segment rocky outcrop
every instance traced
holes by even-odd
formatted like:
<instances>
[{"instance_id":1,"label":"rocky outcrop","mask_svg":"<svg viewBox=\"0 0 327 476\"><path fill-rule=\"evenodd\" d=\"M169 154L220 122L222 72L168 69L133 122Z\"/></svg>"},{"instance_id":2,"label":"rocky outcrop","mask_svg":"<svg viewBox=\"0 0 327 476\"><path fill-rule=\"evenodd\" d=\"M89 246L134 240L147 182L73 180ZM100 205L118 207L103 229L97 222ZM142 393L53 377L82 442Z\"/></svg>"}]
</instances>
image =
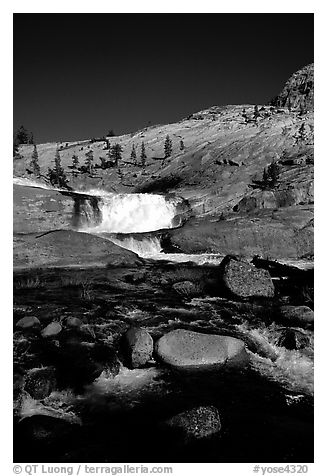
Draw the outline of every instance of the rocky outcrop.
<instances>
[{"instance_id":1,"label":"rocky outcrop","mask_svg":"<svg viewBox=\"0 0 327 476\"><path fill-rule=\"evenodd\" d=\"M314 248L313 243L313 206L298 206L279 209L261 210L252 215L239 215L231 216L224 220L215 219L209 220L202 218L193 218L182 228L169 231L171 245L181 252L188 253L204 253L208 252L219 253L223 255L230 254L252 257L258 255L273 259L284 258L299 258L313 255Z\"/></svg>"},{"instance_id":2,"label":"rocky outcrop","mask_svg":"<svg viewBox=\"0 0 327 476\"><path fill-rule=\"evenodd\" d=\"M153 340L149 332L142 328L135 327L131 327L126 333L123 337L123 347L127 363L132 368L136 368L143 367L151 359L153 350Z\"/></svg>"},{"instance_id":3,"label":"rocky outcrop","mask_svg":"<svg viewBox=\"0 0 327 476\"><path fill-rule=\"evenodd\" d=\"M278 107L289 107L296 110L313 111L314 105L314 64L310 64L302 68L296 72L289 78L280 94L271 101L271 104Z\"/></svg>"},{"instance_id":4,"label":"rocky outcrop","mask_svg":"<svg viewBox=\"0 0 327 476\"><path fill-rule=\"evenodd\" d=\"M144 263L135 253L120 247L105 239L90 234L72 231L73 230L59 230L39 235L35 234L26 236L20 236L14 248L14 267L36 267L97 265L104 266L129 266L134 267Z\"/></svg>"},{"instance_id":5,"label":"rocky outcrop","mask_svg":"<svg viewBox=\"0 0 327 476\"><path fill-rule=\"evenodd\" d=\"M248 357L244 343L240 340L233 337L199 333L182 329L178 329L168 333L158 340L155 346L156 357L164 363L177 370L184 371L198 371L217 370L242 366L247 363Z\"/></svg>"},{"instance_id":6,"label":"rocky outcrop","mask_svg":"<svg viewBox=\"0 0 327 476\"><path fill-rule=\"evenodd\" d=\"M240 298L257 297L265 297L269 298L273 297L275 292L274 285L270 276L269 272L263 269L259 269L251 264L230 256L226 256L220 265L220 270L222 274L222 281L227 290L236 297Z\"/></svg>"}]
</instances>

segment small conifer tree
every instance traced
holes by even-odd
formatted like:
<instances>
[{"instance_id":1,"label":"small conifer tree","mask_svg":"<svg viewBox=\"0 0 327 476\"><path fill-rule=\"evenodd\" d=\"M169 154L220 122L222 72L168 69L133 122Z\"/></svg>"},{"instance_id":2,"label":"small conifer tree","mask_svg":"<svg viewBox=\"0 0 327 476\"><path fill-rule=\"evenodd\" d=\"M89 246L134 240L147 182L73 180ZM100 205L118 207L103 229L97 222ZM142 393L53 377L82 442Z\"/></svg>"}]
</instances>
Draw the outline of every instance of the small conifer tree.
<instances>
[{"instance_id":1,"label":"small conifer tree","mask_svg":"<svg viewBox=\"0 0 327 476\"><path fill-rule=\"evenodd\" d=\"M33 174L37 176L40 176L40 168L39 164L37 148L35 144L34 143L34 147L31 160L30 165L33 171Z\"/></svg>"},{"instance_id":2,"label":"small conifer tree","mask_svg":"<svg viewBox=\"0 0 327 476\"><path fill-rule=\"evenodd\" d=\"M145 162L147 157L145 151L145 146L144 142L142 142L141 149L141 156L140 154L141 166L144 167L145 167Z\"/></svg>"},{"instance_id":3,"label":"small conifer tree","mask_svg":"<svg viewBox=\"0 0 327 476\"><path fill-rule=\"evenodd\" d=\"M169 136L170 135L167 135L165 140L164 147L164 157L167 158L171 156L172 154L172 142Z\"/></svg>"},{"instance_id":4,"label":"small conifer tree","mask_svg":"<svg viewBox=\"0 0 327 476\"><path fill-rule=\"evenodd\" d=\"M92 174L94 167L93 163L94 161L94 155L93 150L89 150L85 155L86 157L85 161L85 165L90 175L91 174Z\"/></svg>"},{"instance_id":5,"label":"small conifer tree","mask_svg":"<svg viewBox=\"0 0 327 476\"><path fill-rule=\"evenodd\" d=\"M264 167L262 179L263 185L266 187L267 186L269 181L267 169L265 168Z\"/></svg>"},{"instance_id":6,"label":"small conifer tree","mask_svg":"<svg viewBox=\"0 0 327 476\"><path fill-rule=\"evenodd\" d=\"M77 155L75 154L73 154L72 159L72 167L74 170L78 169L79 165L79 159Z\"/></svg>"},{"instance_id":7,"label":"small conifer tree","mask_svg":"<svg viewBox=\"0 0 327 476\"><path fill-rule=\"evenodd\" d=\"M137 162L137 158L135 146L133 143L132 148L130 156L131 159L134 164L135 166Z\"/></svg>"},{"instance_id":8,"label":"small conifer tree","mask_svg":"<svg viewBox=\"0 0 327 476\"><path fill-rule=\"evenodd\" d=\"M54 169L49 168L48 171L48 176L50 181L52 185L57 185L60 187L66 187L67 185L67 178L65 174L64 170L61 164L61 159L58 147L57 147L54 161L55 163Z\"/></svg>"},{"instance_id":9,"label":"small conifer tree","mask_svg":"<svg viewBox=\"0 0 327 476\"><path fill-rule=\"evenodd\" d=\"M268 173L268 178L272 186L275 186L279 176L279 168L276 162L274 161L268 166L267 175Z\"/></svg>"}]
</instances>

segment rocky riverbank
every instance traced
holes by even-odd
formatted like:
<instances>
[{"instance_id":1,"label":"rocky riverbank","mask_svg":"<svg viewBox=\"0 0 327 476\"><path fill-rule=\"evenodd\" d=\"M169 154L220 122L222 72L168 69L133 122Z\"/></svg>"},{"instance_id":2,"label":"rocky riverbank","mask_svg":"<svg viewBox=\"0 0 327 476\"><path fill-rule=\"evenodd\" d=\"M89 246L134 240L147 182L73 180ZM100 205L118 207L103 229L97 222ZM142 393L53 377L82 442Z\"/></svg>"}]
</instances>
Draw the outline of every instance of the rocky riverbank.
<instances>
[{"instance_id":1,"label":"rocky riverbank","mask_svg":"<svg viewBox=\"0 0 327 476\"><path fill-rule=\"evenodd\" d=\"M127 444L131 461L191 461L210 461L311 461L312 401L313 314L312 307L312 273L304 271L272 278L269 272L229 256L220 266L197 266L193 264L155 263L145 260L138 266L73 267L22 269L15 271L14 339L15 461L86 461L120 462ZM245 271L240 281L237 273Z\"/></svg>"}]
</instances>

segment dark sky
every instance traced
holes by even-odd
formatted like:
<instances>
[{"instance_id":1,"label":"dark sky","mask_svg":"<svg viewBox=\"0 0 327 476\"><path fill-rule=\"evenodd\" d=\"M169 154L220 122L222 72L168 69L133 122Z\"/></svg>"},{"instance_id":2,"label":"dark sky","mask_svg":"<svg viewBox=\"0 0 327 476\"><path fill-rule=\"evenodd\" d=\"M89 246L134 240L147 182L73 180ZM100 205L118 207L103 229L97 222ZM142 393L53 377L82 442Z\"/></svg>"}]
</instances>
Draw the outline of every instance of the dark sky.
<instances>
[{"instance_id":1,"label":"dark sky","mask_svg":"<svg viewBox=\"0 0 327 476\"><path fill-rule=\"evenodd\" d=\"M298 69L313 61L313 14L105 14L14 14L14 130L22 124L33 133L37 142L79 139L102 136L111 128L118 134L133 131L146 126L150 120L152 124L173 122L201 109L214 105L252 103L265 103L279 92L290 75Z\"/></svg>"}]
</instances>

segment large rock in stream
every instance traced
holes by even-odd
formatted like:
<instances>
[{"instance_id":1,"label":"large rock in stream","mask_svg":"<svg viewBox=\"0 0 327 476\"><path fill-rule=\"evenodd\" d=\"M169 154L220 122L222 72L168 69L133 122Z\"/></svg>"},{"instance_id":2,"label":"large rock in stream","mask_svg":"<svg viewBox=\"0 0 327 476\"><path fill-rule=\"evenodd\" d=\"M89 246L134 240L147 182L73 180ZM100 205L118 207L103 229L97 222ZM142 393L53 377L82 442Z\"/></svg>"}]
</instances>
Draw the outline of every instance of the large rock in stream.
<instances>
[{"instance_id":1,"label":"large rock in stream","mask_svg":"<svg viewBox=\"0 0 327 476\"><path fill-rule=\"evenodd\" d=\"M177 370L194 371L218 370L224 368L229 368L240 367L244 365L248 362L248 355L246 351L244 342L238 339L232 337L200 333L182 329L178 329L170 332L160 338L155 345L155 351L156 355L159 360Z\"/></svg>"},{"instance_id":2,"label":"large rock in stream","mask_svg":"<svg viewBox=\"0 0 327 476\"><path fill-rule=\"evenodd\" d=\"M247 262L239 260L237 258L230 256L226 256L220 265L223 283L227 290L235 296L240 298L257 297L263 297L270 298L274 296L274 285L268 271L263 269L259 269Z\"/></svg>"}]
</instances>

